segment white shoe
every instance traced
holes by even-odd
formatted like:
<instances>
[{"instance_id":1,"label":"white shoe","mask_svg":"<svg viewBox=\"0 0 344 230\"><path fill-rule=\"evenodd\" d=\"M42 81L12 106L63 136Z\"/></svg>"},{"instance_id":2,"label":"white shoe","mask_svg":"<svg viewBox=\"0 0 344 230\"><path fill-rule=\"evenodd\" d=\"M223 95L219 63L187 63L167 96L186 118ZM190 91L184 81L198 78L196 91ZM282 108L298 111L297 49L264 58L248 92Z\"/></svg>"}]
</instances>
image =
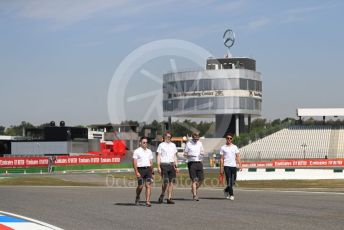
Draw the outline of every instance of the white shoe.
<instances>
[{"instance_id":1,"label":"white shoe","mask_svg":"<svg viewBox=\"0 0 344 230\"><path fill-rule=\"evenodd\" d=\"M234 200L234 196L230 196L229 199L233 201Z\"/></svg>"},{"instance_id":2,"label":"white shoe","mask_svg":"<svg viewBox=\"0 0 344 230\"><path fill-rule=\"evenodd\" d=\"M224 197L227 199L229 199L229 193L225 191L224 192Z\"/></svg>"},{"instance_id":3,"label":"white shoe","mask_svg":"<svg viewBox=\"0 0 344 230\"><path fill-rule=\"evenodd\" d=\"M226 199L230 199L230 196L228 195L227 194Z\"/></svg>"}]
</instances>

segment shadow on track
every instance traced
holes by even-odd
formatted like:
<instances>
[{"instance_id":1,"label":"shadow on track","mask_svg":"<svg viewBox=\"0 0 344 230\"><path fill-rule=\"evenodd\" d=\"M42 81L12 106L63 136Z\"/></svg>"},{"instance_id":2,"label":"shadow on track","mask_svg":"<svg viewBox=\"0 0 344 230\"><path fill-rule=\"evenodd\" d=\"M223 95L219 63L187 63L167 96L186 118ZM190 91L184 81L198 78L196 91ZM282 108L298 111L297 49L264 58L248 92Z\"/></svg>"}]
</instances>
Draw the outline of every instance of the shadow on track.
<instances>
[{"instance_id":1,"label":"shadow on track","mask_svg":"<svg viewBox=\"0 0 344 230\"><path fill-rule=\"evenodd\" d=\"M138 205L137 205L134 203L114 203L114 205L121 206L145 206L146 204L146 202L144 201L140 201ZM158 204L158 202L156 201L152 201L149 203L154 204Z\"/></svg>"},{"instance_id":2,"label":"shadow on track","mask_svg":"<svg viewBox=\"0 0 344 230\"><path fill-rule=\"evenodd\" d=\"M226 200L226 198L222 197L201 197L198 199L203 200L201 199L208 200Z\"/></svg>"}]
</instances>

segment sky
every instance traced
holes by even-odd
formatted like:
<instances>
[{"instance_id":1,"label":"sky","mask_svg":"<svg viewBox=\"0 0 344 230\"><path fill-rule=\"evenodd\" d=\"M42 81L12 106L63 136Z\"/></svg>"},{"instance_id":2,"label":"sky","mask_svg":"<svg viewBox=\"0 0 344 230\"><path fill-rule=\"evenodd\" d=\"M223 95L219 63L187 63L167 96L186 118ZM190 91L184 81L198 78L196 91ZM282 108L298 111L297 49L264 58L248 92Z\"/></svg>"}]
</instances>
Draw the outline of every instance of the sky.
<instances>
[{"instance_id":1,"label":"sky","mask_svg":"<svg viewBox=\"0 0 344 230\"><path fill-rule=\"evenodd\" d=\"M36 125L52 121L65 121L67 125L81 125L118 122L123 118L149 122L154 119L163 120L160 103L162 75L170 71L202 68L202 63L193 61L189 50L210 54L215 57L222 57L227 52L223 44L222 35L227 28L233 29L236 37L235 43L230 51L233 56L256 58L258 72L262 73L263 87L262 118L270 120L289 117L296 117L296 108L344 108L343 97L344 76L343 72L344 48L344 28L341 24L344 20L344 0L292 0L286 1L264 0L247 0L221 1L209 0L158 1L63 0L1 0L0 5L0 126L18 125L24 120ZM160 44L169 45L163 42L170 42L172 52L156 49ZM122 69L129 67L136 71L129 72ZM185 49L179 47L186 44ZM115 96L109 100L109 95ZM108 108L114 108L111 113Z\"/></svg>"}]
</instances>

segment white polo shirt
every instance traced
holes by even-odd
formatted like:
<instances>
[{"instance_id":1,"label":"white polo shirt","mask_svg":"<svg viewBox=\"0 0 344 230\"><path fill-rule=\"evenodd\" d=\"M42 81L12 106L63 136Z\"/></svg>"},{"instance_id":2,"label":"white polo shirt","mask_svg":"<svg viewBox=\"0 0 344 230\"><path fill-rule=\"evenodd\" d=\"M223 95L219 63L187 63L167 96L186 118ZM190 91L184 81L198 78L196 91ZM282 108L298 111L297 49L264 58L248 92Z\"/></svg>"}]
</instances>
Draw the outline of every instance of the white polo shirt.
<instances>
[{"instance_id":1,"label":"white polo shirt","mask_svg":"<svg viewBox=\"0 0 344 230\"><path fill-rule=\"evenodd\" d=\"M172 142L163 142L159 144L157 151L160 156L160 162L163 163L168 163L175 162L175 156L177 152L177 150L176 145Z\"/></svg>"},{"instance_id":2,"label":"white polo shirt","mask_svg":"<svg viewBox=\"0 0 344 230\"><path fill-rule=\"evenodd\" d=\"M150 161L151 160L153 159L153 155L151 150L147 148L145 151L142 147L140 147L136 149L133 154L133 159L136 159L137 161L137 167L149 167L151 166Z\"/></svg>"},{"instance_id":3,"label":"white polo shirt","mask_svg":"<svg viewBox=\"0 0 344 230\"><path fill-rule=\"evenodd\" d=\"M230 145L223 145L220 150L220 155L223 155L224 157L224 166L235 167L237 166L236 161L236 154L239 154L239 151L236 145L232 144Z\"/></svg>"},{"instance_id":4,"label":"white polo shirt","mask_svg":"<svg viewBox=\"0 0 344 230\"><path fill-rule=\"evenodd\" d=\"M192 141L187 142L186 145L184 152L188 154L187 155L188 162L197 161L199 162L202 161L203 156L204 152L203 146L201 142L199 141L195 142L191 140Z\"/></svg>"}]
</instances>

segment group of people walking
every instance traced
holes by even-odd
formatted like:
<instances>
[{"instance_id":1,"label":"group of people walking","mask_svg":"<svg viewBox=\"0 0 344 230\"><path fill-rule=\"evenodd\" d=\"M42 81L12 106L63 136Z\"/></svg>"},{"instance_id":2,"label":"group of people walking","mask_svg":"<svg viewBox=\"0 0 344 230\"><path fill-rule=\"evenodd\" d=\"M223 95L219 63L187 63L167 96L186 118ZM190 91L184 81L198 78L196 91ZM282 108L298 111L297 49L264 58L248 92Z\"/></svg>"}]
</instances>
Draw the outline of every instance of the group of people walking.
<instances>
[{"instance_id":1,"label":"group of people walking","mask_svg":"<svg viewBox=\"0 0 344 230\"><path fill-rule=\"evenodd\" d=\"M175 203L172 198L173 190L173 186L176 181L176 175L179 171L177 160L177 150L176 146L171 140L172 136L171 132L166 132L164 135L164 141L160 143L157 149L157 170L162 178L162 188L161 193L158 199L158 203L163 203L167 191L167 204L173 204ZM135 150L133 154L133 163L134 171L138 181L136 192L135 204L138 205L140 201L140 195L145 185L146 188L145 192L146 204L147 207L151 207L151 191L152 175L154 174L153 159L153 153L148 147L148 137L140 137L140 147ZM190 178L192 182L191 186L192 198L195 201L199 201L198 190L204 179L203 161L204 151L203 146L199 139L199 133L193 133L191 140L187 142L184 151L184 155L187 159L187 164ZM230 200L234 200L233 187L238 167L241 171L241 163L239 151L236 145L232 144L233 135L229 133L225 135L226 140L226 144L221 147L220 152L221 157L220 164L220 173L221 175L225 174L226 178L227 186L224 190L225 197Z\"/></svg>"}]
</instances>

